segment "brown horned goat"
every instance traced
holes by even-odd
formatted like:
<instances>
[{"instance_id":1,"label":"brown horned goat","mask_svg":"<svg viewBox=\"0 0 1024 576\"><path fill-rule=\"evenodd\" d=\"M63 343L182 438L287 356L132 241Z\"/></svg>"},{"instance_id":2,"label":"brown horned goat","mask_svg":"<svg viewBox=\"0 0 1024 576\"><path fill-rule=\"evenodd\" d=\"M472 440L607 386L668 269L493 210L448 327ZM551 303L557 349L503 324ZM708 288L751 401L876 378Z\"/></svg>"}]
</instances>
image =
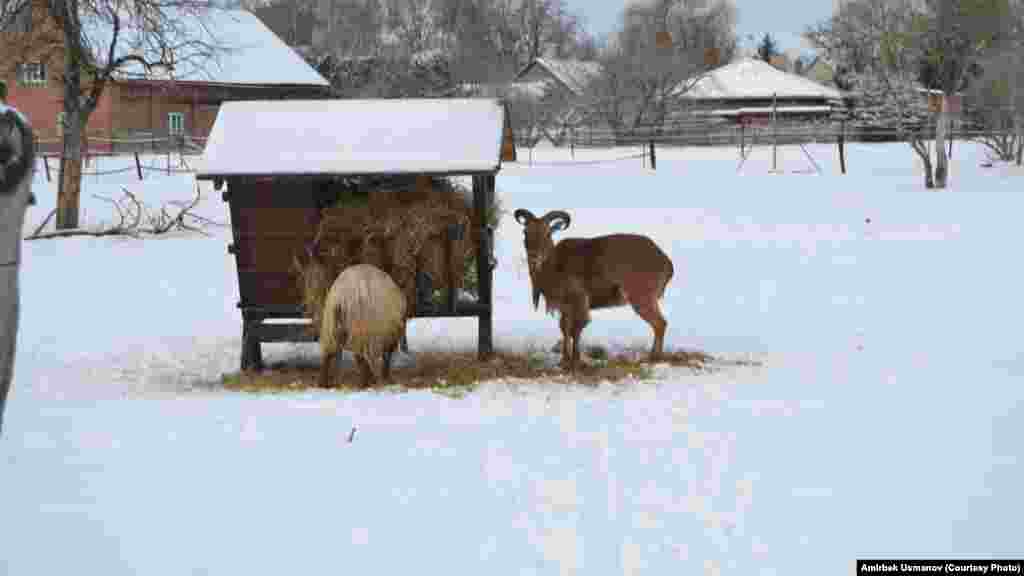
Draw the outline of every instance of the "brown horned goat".
<instances>
[{"instance_id":1,"label":"brown horned goat","mask_svg":"<svg viewBox=\"0 0 1024 576\"><path fill-rule=\"evenodd\" d=\"M324 303L319 340L322 356L319 385L326 388L331 386L330 371L342 349L352 351L361 371L363 388L377 379L371 363L383 358L381 374L384 381L390 381L391 360L405 329L407 314L406 298L398 286L388 274L370 264L359 264L344 269L331 286Z\"/></svg>"},{"instance_id":2,"label":"brown horned goat","mask_svg":"<svg viewBox=\"0 0 1024 576\"><path fill-rule=\"evenodd\" d=\"M562 366L576 372L580 356L579 338L590 319L590 310L628 305L652 327L655 336L650 359L655 360L662 356L667 323L658 303L674 273L674 267L668 256L647 236L632 234L616 234L590 238L566 238L555 244L552 239L552 233L567 229L571 220L568 212L557 210L538 218L526 209L517 209L514 214L516 221L523 225L534 307L539 306L539 296L544 296L548 311L559 311L562 336Z\"/></svg>"}]
</instances>

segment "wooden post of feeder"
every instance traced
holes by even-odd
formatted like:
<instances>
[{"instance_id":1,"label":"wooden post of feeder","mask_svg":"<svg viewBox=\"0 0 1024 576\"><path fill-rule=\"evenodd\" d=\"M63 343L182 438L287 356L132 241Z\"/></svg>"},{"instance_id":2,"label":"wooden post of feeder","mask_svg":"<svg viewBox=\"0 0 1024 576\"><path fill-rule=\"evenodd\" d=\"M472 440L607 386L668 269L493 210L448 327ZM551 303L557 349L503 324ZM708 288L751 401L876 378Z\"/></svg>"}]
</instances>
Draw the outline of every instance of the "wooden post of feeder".
<instances>
[{"instance_id":1,"label":"wooden post of feeder","mask_svg":"<svg viewBox=\"0 0 1024 576\"><path fill-rule=\"evenodd\" d=\"M447 227L443 245L443 250L446 273L446 311L450 314L455 314L457 306L456 271L459 263L455 261L453 242L462 239L462 227L458 224L451 224Z\"/></svg>"},{"instance_id":2,"label":"wooden post of feeder","mask_svg":"<svg viewBox=\"0 0 1024 576\"><path fill-rule=\"evenodd\" d=\"M492 281L493 275L491 264L492 232L488 219L489 210L493 202L495 175L473 177L473 206L476 218L479 223L479 237L476 252L477 286L479 310L478 323L478 354L481 360L489 358L493 351Z\"/></svg>"}]
</instances>

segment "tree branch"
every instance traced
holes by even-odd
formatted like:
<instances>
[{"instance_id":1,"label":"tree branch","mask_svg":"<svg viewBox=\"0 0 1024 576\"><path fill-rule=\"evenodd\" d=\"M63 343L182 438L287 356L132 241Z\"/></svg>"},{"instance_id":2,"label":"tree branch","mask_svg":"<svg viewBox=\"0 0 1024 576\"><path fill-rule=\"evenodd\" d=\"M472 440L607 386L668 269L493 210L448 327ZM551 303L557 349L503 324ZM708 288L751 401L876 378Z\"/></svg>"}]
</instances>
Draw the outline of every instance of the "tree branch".
<instances>
[{"instance_id":1,"label":"tree branch","mask_svg":"<svg viewBox=\"0 0 1024 576\"><path fill-rule=\"evenodd\" d=\"M195 198L187 202L171 201L161 206L158 214L145 217L149 226L140 226L146 208L133 193L123 187L124 199L120 201L98 195L94 197L112 204L119 220L117 224L106 228L96 229L66 229L47 232L42 232L50 216L29 236L24 240L32 240L74 237L100 237L123 236L139 238L145 235L161 235L176 230L209 235L203 228L204 223L218 224L207 219L191 213L201 200L201 194L197 185ZM186 218L195 219L199 224L186 223ZM168 205L174 205L178 210L168 210Z\"/></svg>"}]
</instances>

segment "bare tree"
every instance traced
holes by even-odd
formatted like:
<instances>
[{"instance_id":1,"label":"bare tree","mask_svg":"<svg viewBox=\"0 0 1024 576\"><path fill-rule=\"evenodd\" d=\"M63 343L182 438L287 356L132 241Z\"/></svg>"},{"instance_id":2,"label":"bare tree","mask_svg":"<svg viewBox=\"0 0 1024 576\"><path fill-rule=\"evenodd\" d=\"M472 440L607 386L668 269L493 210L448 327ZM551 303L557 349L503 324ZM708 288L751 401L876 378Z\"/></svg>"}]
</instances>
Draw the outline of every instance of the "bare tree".
<instances>
[{"instance_id":1,"label":"bare tree","mask_svg":"<svg viewBox=\"0 0 1024 576\"><path fill-rule=\"evenodd\" d=\"M78 228L84 136L88 120L99 104L106 87L117 78L155 74L173 78L183 70L200 70L221 50L208 24L205 13L214 6L207 0L10 0L3 4L0 22L13 21L28 11L33 22L30 29L8 39L3 49L19 56L37 54L48 60L62 61L63 107L64 114L63 150L58 191L58 208L56 224L59 229ZM12 65L24 58L5 58L0 67Z\"/></svg>"},{"instance_id":2,"label":"bare tree","mask_svg":"<svg viewBox=\"0 0 1024 576\"><path fill-rule=\"evenodd\" d=\"M436 48L437 30L430 0L387 0L387 26L395 34L399 41L399 45L404 49L406 56L420 53L431 48Z\"/></svg>"},{"instance_id":3,"label":"bare tree","mask_svg":"<svg viewBox=\"0 0 1024 576\"><path fill-rule=\"evenodd\" d=\"M382 46L381 35L385 19L385 12L378 0L326 0L329 10L319 15L325 21L327 33L326 38L326 45L320 48L337 58L346 58L375 56L379 54Z\"/></svg>"},{"instance_id":4,"label":"bare tree","mask_svg":"<svg viewBox=\"0 0 1024 576\"><path fill-rule=\"evenodd\" d=\"M447 40L445 48L451 62L450 67L453 81L457 84L481 84L499 80L505 80L513 74L515 63L502 58L495 28L494 4L486 0L437 0L435 7L438 18L438 23Z\"/></svg>"},{"instance_id":5,"label":"bare tree","mask_svg":"<svg viewBox=\"0 0 1024 576\"><path fill-rule=\"evenodd\" d=\"M593 55L593 43L581 26L579 18L569 11L563 0L317 0L317 17L320 31L316 36L314 49L324 58L329 55L336 64L355 57L373 57L366 64L384 70L373 87L374 92L385 94L406 93L403 88L388 86L390 82L406 83L406 74L400 73L403 67L413 71L428 52L443 54L452 85L447 93L464 93L487 84L494 85L507 82L533 58L547 53L562 59ZM335 86L345 94L363 91L359 86Z\"/></svg>"},{"instance_id":6,"label":"bare tree","mask_svg":"<svg viewBox=\"0 0 1024 576\"><path fill-rule=\"evenodd\" d=\"M602 59L603 75L591 84L589 97L595 114L620 138L642 126L659 127L699 75L717 63L707 60L708 51L717 51L728 59L735 50L735 8L730 2L722 1L711 3L692 0L659 0L650 5L632 6L624 13L623 26Z\"/></svg>"},{"instance_id":7,"label":"bare tree","mask_svg":"<svg viewBox=\"0 0 1024 576\"><path fill-rule=\"evenodd\" d=\"M967 88L972 75L976 72L987 51L999 38L1000 28L1009 12L1008 0L923 0L924 8L917 17L913 32L918 36L911 39L911 45L923 54L920 76L927 88L941 91L941 102L936 127L936 149L935 183L938 188L945 188L949 171L945 144L950 124L952 98Z\"/></svg>"},{"instance_id":8,"label":"bare tree","mask_svg":"<svg viewBox=\"0 0 1024 576\"><path fill-rule=\"evenodd\" d=\"M545 135L553 142L560 142L562 138L569 136L568 131L576 127L584 119L585 109L582 102L578 101L573 93L556 87L549 82L524 86L515 86L506 90L504 97L508 104L517 134L517 141L523 141L530 148Z\"/></svg>"},{"instance_id":9,"label":"bare tree","mask_svg":"<svg viewBox=\"0 0 1024 576\"><path fill-rule=\"evenodd\" d=\"M972 128L980 131L971 138L984 145L1001 161L1011 161L1017 158L1022 144L1021 134L1022 94L1024 94L1024 61L1019 50L1000 52L985 61L983 74L968 92L970 107L966 111L966 117Z\"/></svg>"},{"instance_id":10,"label":"bare tree","mask_svg":"<svg viewBox=\"0 0 1024 576\"><path fill-rule=\"evenodd\" d=\"M839 83L846 83L862 92L881 91L884 99L895 103L900 115L896 125L925 165L925 187L946 187L948 171L945 143L949 125L952 98L966 87L989 48L998 39L1001 19L1006 16L1008 0L853 0L842 4L830 20L808 30L805 36L839 66ZM926 138L928 133L915 121L920 112L918 108L925 98L919 87L937 91L941 101L935 120L935 161L933 165Z\"/></svg>"},{"instance_id":11,"label":"bare tree","mask_svg":"<svg viewBox=\"0 0 1024 576\"><path fill-rule=\"evenodd\" d=\"M781 54L781 52L778 47L777 43L770 33L766 33L757 45L756 50L757 58L765 62L771 62L773 58Z\"/></svg>"},{"instance_id":12,"label":"bare tree","mask_svg":"<svg viewBox=\"0 0 1024 576\"><path fill-rule=\"evenodd\" d=\"M1014 0L1010 5L1011 12L1005 20L999 40L981 64L982 74L969 91L972 103L972 119L980 123L983 132L976 138L994 152L1000 160L1010 161L1016 159L1016 164L1021 165L1024 152L1024 1Z\"/></svg>"}]
</instances>

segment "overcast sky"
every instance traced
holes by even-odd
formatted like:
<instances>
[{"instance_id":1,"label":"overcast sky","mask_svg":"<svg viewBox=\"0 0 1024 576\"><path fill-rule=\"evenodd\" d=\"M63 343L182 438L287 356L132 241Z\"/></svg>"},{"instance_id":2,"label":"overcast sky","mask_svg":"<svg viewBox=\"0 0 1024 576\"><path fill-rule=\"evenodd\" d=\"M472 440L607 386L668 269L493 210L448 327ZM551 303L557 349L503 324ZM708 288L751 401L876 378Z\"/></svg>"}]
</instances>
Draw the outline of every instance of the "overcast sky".
<instances>
[{"instance_id":1,"label":"overcast sky","mask_svg":"<svg viewBox=\"0 0 1024 576\"><path fill-rule=\"evenodd\" d=\"M737 32L741 37L751 34L759 39L766 33L771 33L778 41L782 50L793 48L806 49L800 42L799 35L806 26L827 18L832 14L834 0L733 0L737 8ZM565 0L575 13L581 13L586 20L588 29L596 35L602 36L614 28L625 5L625 0Z\"/></svg>"}]
</instances>

